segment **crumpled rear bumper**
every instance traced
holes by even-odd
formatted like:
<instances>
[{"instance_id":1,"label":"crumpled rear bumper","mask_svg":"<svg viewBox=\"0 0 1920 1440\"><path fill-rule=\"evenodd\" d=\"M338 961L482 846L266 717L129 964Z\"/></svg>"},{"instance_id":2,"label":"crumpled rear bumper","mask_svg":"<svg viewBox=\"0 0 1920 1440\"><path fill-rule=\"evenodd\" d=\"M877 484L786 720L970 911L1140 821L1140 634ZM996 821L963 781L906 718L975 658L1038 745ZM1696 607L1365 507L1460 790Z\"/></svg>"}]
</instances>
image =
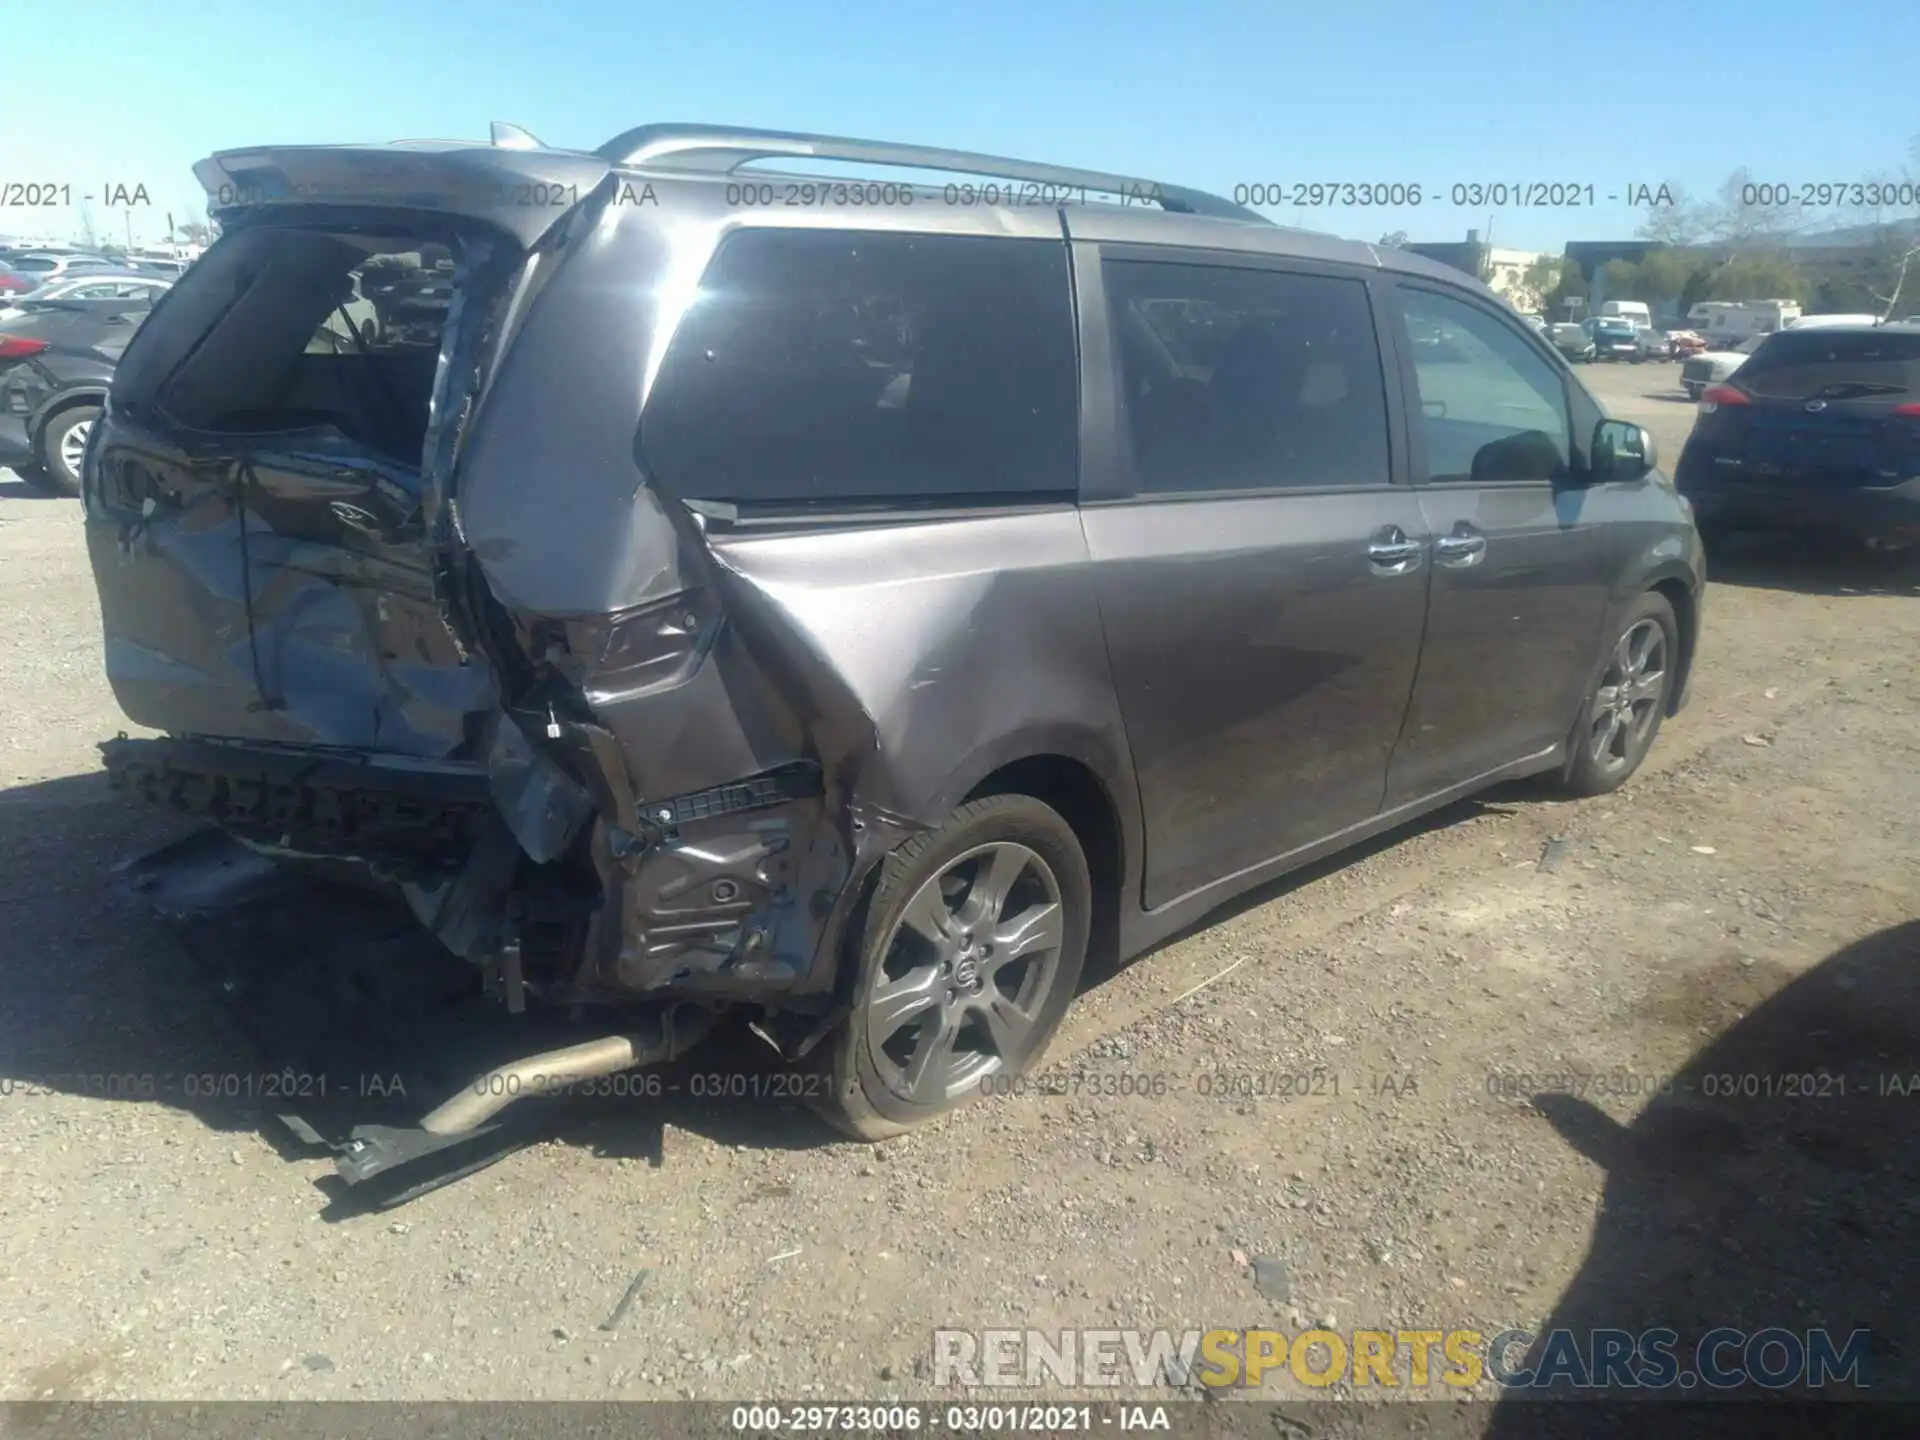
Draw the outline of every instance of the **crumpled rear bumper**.
<instances>
[{"instance_id":1,"label":"crumpled rear bumper","mask_svg":"<svg viewBox=\"0 0 1920 1440\"><path fill-rule=\"evenodd\" d=\"M831 840L818 767L792 764L699 792L649 801L632 816L632 830L596 822L588 794L527 745L517 725L503 719L481 761L444 761L258 742L179 737L109 740L100 747L114 785L218 827L262 856L397 891L443 948L502 977L510 1009L524 1009L524 996L557 1004L617 1004L678 996L794 1003L805 1012L824 1010L835 976L812 965L842 905L849 872L842 848Z\"/></svg>"},{"instance_id":2,"label":"crumpled rear bumper","mask_svg":"<svg viewBox=\"0 0 1920 1440\"><path fill-rule=\"evenodd\" d=\"M197 1107L263 1109L303 1144L332 1151L339 1174L381 1205L396 1204L475 1170L549 1133L554 1108L592 1090L565 1053L620 1040L619 1068L671 1061L703 1038L714 1012L679 1003L637 1004L584 1021L562 1013L511 1015L493 999L480 973L439 944L398 900L374 890L330 882L261 854L210 827L122 865L121 878L168 922L201 975L220 996L257 1053L257 1070L195 1074L169 1087Z\"/></svg>"},{"instance_id":3,"label":"crumpled rear bumper","mask_svg":"<svg viewBox=\"0 0 1920 1440\"><path fill-rule=\"evenodd\" d=\"M316 858L332 857L371 864L396 877L414 878L444 872L470 852L492 807L486 770L476 765L425 761L182 738L132 739L122 736L100 746L111 783L151 801L206 820L250 842Z\"/></svg>"}]
</instances>

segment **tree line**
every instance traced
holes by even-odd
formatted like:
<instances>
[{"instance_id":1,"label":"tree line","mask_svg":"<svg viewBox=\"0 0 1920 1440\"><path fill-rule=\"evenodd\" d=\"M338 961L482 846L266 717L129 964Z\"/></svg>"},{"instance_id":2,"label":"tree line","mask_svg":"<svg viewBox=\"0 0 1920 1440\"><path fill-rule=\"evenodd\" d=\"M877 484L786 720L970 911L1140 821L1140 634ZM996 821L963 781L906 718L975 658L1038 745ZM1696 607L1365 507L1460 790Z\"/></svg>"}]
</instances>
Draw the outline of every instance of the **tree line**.
<instances>
[{"instance_id":1,"label":"tree line","mask_svg":"<svg viewBox=\"0 0 1920 1440\"><path fill-rule=\"evenodd\" d=\"M1670 181L1665 187L1675 202L1654 212L1636 234L1654 247L1638 261L1608 261L1591 286L1578 267L1564 256L1540 256L1509 292L1520 308L1564 315L1569 300L1586 300L1595 288L1607 298L1644 301L1657 313L1684 315L1698 302L1788 299L1827 313L1873 313L1889 319L1920 313L1920 219L1910 207L1843 205L1811 210L1747 167L1731 172L1711 197L1696 197ZM1851 264L1839 266L1804 244L1818 230L1856 227L1867 233L1868 254L1844 251ZM1910 195L1920 184L1920 134L1909 144L1909 164L1897 175L1862 177L1861 191ZM1404 232L1382 237L1382 245L1407 244Z\"/></svg>"}]
</instances>

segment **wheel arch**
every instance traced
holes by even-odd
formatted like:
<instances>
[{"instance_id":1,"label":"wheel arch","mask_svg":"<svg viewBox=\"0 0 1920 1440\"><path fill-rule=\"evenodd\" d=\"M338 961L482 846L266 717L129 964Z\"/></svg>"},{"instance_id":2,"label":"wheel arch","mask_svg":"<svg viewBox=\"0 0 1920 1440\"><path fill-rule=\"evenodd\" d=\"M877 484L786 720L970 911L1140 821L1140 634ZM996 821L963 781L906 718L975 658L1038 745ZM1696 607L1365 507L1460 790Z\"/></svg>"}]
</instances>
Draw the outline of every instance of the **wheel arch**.
<instances>
[{"instance_id":1,"label":"wheel arch","mask_svg":"<svg viewBox=\"0 0 1920 1440\"><path fill-rule=\"evenodd\" d=\"M1668 694L1666 712L1669 716L1676 715L1686 702L1699 631L1699 596L1694 586L1676 572L1653 580L1646 587L1647 592L1661 594L1673 609L1677 631L1676 679Z\"/></svg>"},{"instance_id":2,"label":"wheel arch","mask_svg":"<svg viewBox=\"0 0 1920 1440\"><path fill-rule=\"evenodd\" d=\"M27 427L30 438L36 449L47 425L58 415L77 406L88 404L104 407L110 390L106 384L86 384L67 388L55 393L42 403L28 419Z\"/></svg>"},{"instance_id":3,"label":"wheel arch","mask_svg":"<svg viewBox=\"0 0 1920 1440\"><path fill-rule=\"evenodd\" d=\"M1677 561L1654 566L1608 610L1600 651L1569 726L1560 773L1563 780L1571 774L1576 760L1581 720L1606 665L1606 654L1627 613L1648 594L1659 594L1673 610L1677 634L1676 683L1669 689L1664 715L1671 717L1685 704L1699 627L1701 593L1705 580Z\"/></svg>"},{"instance_id":4,"label":"wheel arch","mask_svg":"<svg viewBox=\"0 0 1920 1440\"><path fill-rule=\"evenodd\" d=\"M1059 813L1073 831L1086 858L1093 887L1087 958L1106 968L1118 962L1122 898L1132 890L1128 883L1129 848L1120 810L1108 785L1086 760L1058 752L1040 752L1010 760L980 779L963 797L961 804L995 795L1020 794L1040 801Z\"/></svg>"},{"instance_id":5,"label":"wheel arch","mask_svg":"<svg viewBox=\"0 0 1920 1440\"><path fill-rule=\"evenodd\" d=\"M1124 739L1074 725L1045 725L1012 731L970 755L906 811L912 826L886 847L863 852L855 864L814 955L813 988L828 988L844 1002L853 970L850 942L856 941L887 853L914 834L937 827L963 804L995 794L1024 793L1057 809L1073 830L1087 858L1095 897L1089 937L1088 963L1115 964L1119 956L1127 897L1138 897L1144 841L1139 800Z\"/></svg>"},{"instance_id":6,"label":"wheel arch","mask_svg":"<svg viewBox=\"0 0 1920 1440\"><path fill-rule=\"evenodd\" d=\"M1095 911L1089 942L1089 962L1107 965L1118 963L1127 905L1140 894L1140 870L1145 848L1142 813L1129 752L1117 719L1111 729L1070 724L1044 724L1014 729L965 758L914 812L936 826L962 804L996 793L1023 793L1047 803L1061 813L1079 838L1094 883Z\"/></svg>"}]
</instances>

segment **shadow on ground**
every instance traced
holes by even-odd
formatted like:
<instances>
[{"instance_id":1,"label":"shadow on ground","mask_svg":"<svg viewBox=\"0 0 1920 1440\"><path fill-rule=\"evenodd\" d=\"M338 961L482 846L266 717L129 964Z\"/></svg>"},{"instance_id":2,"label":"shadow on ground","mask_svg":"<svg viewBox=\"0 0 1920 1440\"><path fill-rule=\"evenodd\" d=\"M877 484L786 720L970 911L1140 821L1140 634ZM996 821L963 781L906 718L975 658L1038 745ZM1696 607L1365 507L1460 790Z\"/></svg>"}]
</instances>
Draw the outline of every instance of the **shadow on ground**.
<instances>
[{"instance_id":1,"label":"shadow on ground","mask_svg":"<svg viewBox=\"0 0 1920 1440\"><path fill-rule=\"evenodd\" d=\"M505 1059L619 1030L614 1016L533 1036L526 1017L508 1021L480 995L477 971L440 950L401 905L345 887L304 886L230 917L178 927L163 922L115 868L191 831L109 789L101 775L64 777L0 792L0 901L11 938L7 1006L0 1008L0 1084L28 1098L46 1091L180 1108L218 1132L258 1131L290 1160L330 1158L278 1117L296 1115L328 1142L344 1142L357 1124L413 1125L422 1114ZM558 1139L606 1157L662 1163L664 1130L671 1125L737 1148L801 1149L841 1140L804 1102L812 1077L790 1067L742 1023L727 1023L675 1064L600 1082L592 1095L520 1101L503 1112L504 1126L473 1144L356 1187L329 1173L319 1179L332 1219L398 1203L539 1140ZM1487 808L1467 801L1254 891L1204 922L1208 925L1272 900L1416 832L1455 824ZM1089 967L1089 989L1120 973L1110 962Z\"/></svg>"},{"instance_id":2,"label":"shadow on ground","mask_svg":"<svg viewBox=\"0 0 1920 1440\"><path fill-rule=\"evenodd\" d=\"M1544 778L1503 782L1473 797L1460 800L1264 883L1233 898L1141 954L1117 965L1114 954L1089 954L1082 991L1096 988L1125 970L1150 961L1158 953L1251 910L1268 905L1375 854L1383 853L1421 834L1449 829L1490 813L1502 813L1515 804L1563 799Z\"/></svg>"},{"instance_id":3,"label":"shadow on ground","mask_svg":"<svg viewBox=\"0 0 1920 1440\"><path fill-rule=\"evenodd\" d=\"M402 907L344 887L315 887L304 902L263 905L227 930L176 931L127 888L115 865L190 832L108 788L103 776L72 776L0 792L0 912L9 931L8 1001L0 1010L0 1086L22 1101L50 1092L180 1108L217 1132L259 1131L289 1158L327 1158L329 1151L304 1145L275 1117L296 1113L329 1138L342 1138L357 1121L408 1124L500 1058L499 1029L469 1034L468 1018L495 1011L479 997L477 971L437 950ZM670 1124L733 1145L791 1148L831 1143L836 1135L800 1103L777 1055L741 1027L728 1027L679 1064L659 1071L662 1092L522 1102L504 1112L514 1119L482 1162L536 1140L556 1138L610 1155L660 1162L662 1129ZM395 1200L392 1186L347 1187L330 1174L319 1182L335 1219ZM564 1044L618 1029L610 1024L555 1039ZM515 1050L535 1048L516 1035Z\"/></svg>"},{"instance_id":4,"label":"shadow on ground","mask_svg":"<svg viewBox=\"0 0 1920 1440\"><path fill-rule=\"evenodd\" d=\"M34 483L10 471L0 470L0 499L21 499L50 501L69 500L73 497L64 496L47 487L44 483Z\"/></svg>"},{"instance_id":5,"label":"shadow on ground","mask_svg":"<svg viewBox=\"0 0 1920 1440\"><path fill-rule=\"evenodd\" d=\"M1862 1386L1829 1387L1826 1395L1907 1401L1901 1414L1853 1405L1815 1420L1807 1407L1780 1411L1781 1430L1754 1427L1769 1413L1738 1406L1740 1434L1881 1434L1880 1424L1910 1421L1920 1400L1920 1251L1913 1242L1920 1211L1920 922L1908 922L1851 944L1768 998L1698 1051L1663 1093L1624 1126L1583 1096L1541 1094L1533 1103L1566 1142L1605 1170L1602 1213L1585 1263L1541 1330L1570 1329L1582 1342L1593 1330L1672 1330L1679 1373L1692 1371L1700 1339L1721 1326L1751 1333L1778 1327L1806 1345L1809 1332L1825 1330L1840 1355L1858 1330ZM1503 1403L1490 1435L1595 1434L1580 1407L1513 1399ZM1739 1344L1719 1350L1723 1378L1743 1362ZM1776 1344L1759 1364L1784 1371L1790 1351ZM1662 1388L1663 1397L1699 1399L1710 1386ZM1747 1384L1724 1393L1747 1399L1765 1388ZM1544 1344L1536 1346L1515 1364L1543 1359ZM1684 996L1666 996L1658 1003L1686 1005ZM1703 995L1697 1013L1714 1013Z\"/></svg>"},{"instance_id":6,"label":"shadow on ground","mask_svg":"<svg viewBox=\"0 0 1920 1440\"><path fill-rule=\"evenodd\" d=\"M1920 595L1920 547L1894 552L1872 550L1851 538L1794 532L1736 531L1710 539L1708 573L1711 584L1778 590L1829 597Z\"/></svg>"}]
</instances>

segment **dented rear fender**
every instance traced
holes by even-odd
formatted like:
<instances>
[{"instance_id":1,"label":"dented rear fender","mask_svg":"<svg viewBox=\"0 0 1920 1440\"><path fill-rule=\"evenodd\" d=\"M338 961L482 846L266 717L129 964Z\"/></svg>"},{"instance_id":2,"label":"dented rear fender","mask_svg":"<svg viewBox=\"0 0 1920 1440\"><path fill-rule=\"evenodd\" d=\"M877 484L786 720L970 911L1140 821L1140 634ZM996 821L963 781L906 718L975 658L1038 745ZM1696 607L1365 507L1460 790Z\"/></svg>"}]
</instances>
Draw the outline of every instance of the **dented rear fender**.
<instances>
[{"instance_id":1,"label":"dented rear fender","mask_svg":"<svg viewBox=\"0 0 1920 1440\"><path fill-rule=\"evenodd\" d=\"M664 222L650 212L582 209L534 256L476 239L459 272L477 293L456 295L430 384L431 407L418 466L389 462L323 428L198 442L156 429L152 394L165 382L253 384L246 367L191 343L172 358L143 330L88 461L88 534L106 618L110 676L130 716L179 735L451 763L476 776L492 818L443 868L405 877L416 911L449 948L485 964L508 953L549 960L555 1000L583 1002L686 993L819 1010L844 984L842 935L878 862L911 836L933 828L997 769L1035 755L1061 755L1091 770L1113 803L1128 857L1138 857L1138 809L1078 512L1071 504L740 522L690 510L646 466L635 421L671 321ZM292 293L327 267L326 236L273 249L236 231L195 268L165 308L232 328L234 356L302 320L259 286L284 274ZM307 802L296 788L267 806L262 834ZM389 172L356 155L338 162L341 185ZM221 805L235 792L199 785Z\"/></svg>"}]
</instances>

